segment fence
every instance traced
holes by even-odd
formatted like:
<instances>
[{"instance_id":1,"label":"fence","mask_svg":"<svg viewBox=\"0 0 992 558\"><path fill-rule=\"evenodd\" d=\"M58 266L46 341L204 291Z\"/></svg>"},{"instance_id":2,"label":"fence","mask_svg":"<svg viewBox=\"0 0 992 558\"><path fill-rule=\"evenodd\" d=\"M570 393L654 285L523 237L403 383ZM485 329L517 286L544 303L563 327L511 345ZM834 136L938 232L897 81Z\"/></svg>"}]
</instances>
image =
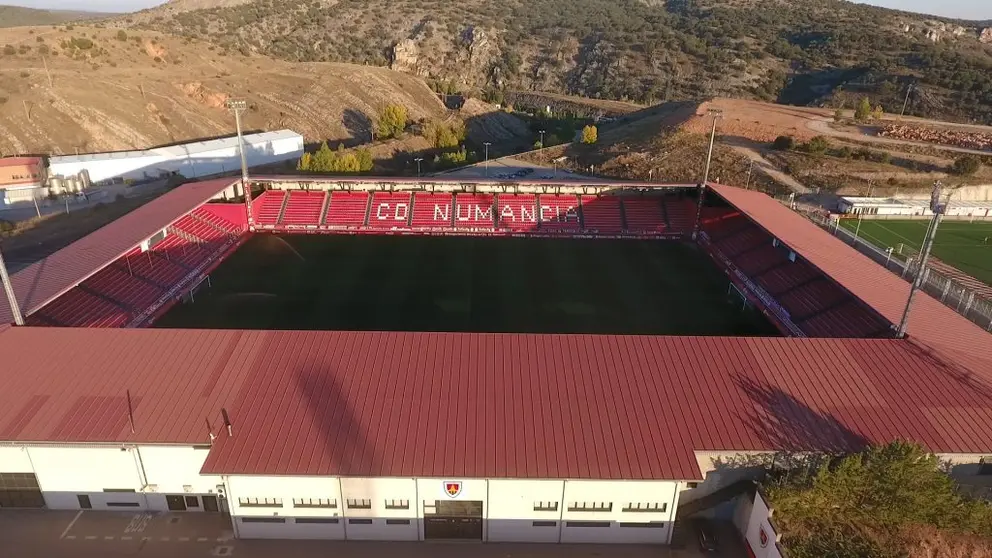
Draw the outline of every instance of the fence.
<instances>
[{"instance_id":1,"label":"fence","mask_svg":"<svg viewBox=\"0 0 992 558\"><path fill-rule=\"evenodd\" d=\"M932 268L928 267L924 272L921 289L979 326L992 332L992 300ZM799 208L800 213L849 245L908 282L912 282L920 270L917 260L912 257L904 261L893 254L895 247L882 249L840 226L838 219L826 216L823 212L805 211Z\"/></svg>"}]
</instances>

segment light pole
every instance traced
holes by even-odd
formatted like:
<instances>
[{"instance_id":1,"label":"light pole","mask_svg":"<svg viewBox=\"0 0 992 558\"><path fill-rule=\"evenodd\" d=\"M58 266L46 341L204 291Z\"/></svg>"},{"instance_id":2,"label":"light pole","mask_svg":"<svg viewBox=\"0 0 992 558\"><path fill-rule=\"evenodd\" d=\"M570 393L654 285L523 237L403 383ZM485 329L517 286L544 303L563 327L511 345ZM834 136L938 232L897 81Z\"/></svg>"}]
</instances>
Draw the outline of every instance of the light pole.
<instances>
[{"instance_id":1,"label":"light pole","mask_svg":"<svg viewBox=\"0 0 992 558\"><path fill-rule=\"evenodd\" d=\"M19 326L24 325L24 320L14 293L2 254L0 252L0 281L3 285L15 324Z\"/></svg>"},{"instance_id":2,"label":"light pole","mask_svg":"<svg viewBox=\"0 0 992 558\"><path fill-rule=\"evenodd\" d=\"M697 238L699 230L701 218L701 213L704 201L706 188L711 167L712 156L715 140L715 135L718 119L722 118L722 111L718 109L708 109L707 113L713 116L712 127L704 174L703 181L700 187L697 208L697 212L693 228L692 237L693 241Z\"/></svg>"},{"instance_id":3,"label":"light pole","mask_svg":"<svg viewBox=\"0 0 992 558\"><path fill-rule=\"evenodd\" d=\"M489 175L489 155L488 153L491 142L484 142L485 150L485 176L488 177Z\"/></svg>"},{"instance_id":4,"label":"light pole","mask_svg":"<svg viewBox=\"0 0 992 558\"><path fill-rule=\"evenodd\" d=\"M253 219L251 205L251 199L249 185L248 170L241 125L241 113L248 109L246 101L232 99L227 102L227 108L235 114L238 143L238 149L240 157L242 176L242 190L245 201L248 227L252 227Z\"/></svg>"},{"instance_id":5,"label":"light pole","mask_svg":"<svg viewBox=\"0 0 992 558\"><path fill-rule=\"evenodd\" d=\"M857 242L861 225L863 212L858 212L858 222L855 233L854 238L854 242ZM868 184L867 196L870 200L873 187L873 181L869 179Z\"/></svg>"},{"instance_id":6,"label":"light pole","mask_svg":"<svg viewBox=\"0 0 992 558\"><path fill-rule=\"evenodd\" d=\"M745 188L747 190L749 189L750 177L751 179L754 164L754 160L753 159L749 159L749 166L747 175L746 179Z\"/></svg>"},{"instance_id":7,"label":"light pole","mask_svg":"<svg viewBox=\"0 0 992 558\"><path fill-rule=\"evenodd\" d=\"M417 164L417 170L418 168L417 174L419 178L421 175L421 162L424 158L416 158L414 159Z\"/></svg>"},{"instance_id":8,"label":"light pole","mask_svg":"<svg viewBox=\"0 0 992 558\"><path fill-rule=\"evenodd\" d=\"M541 130L539 131L540 137L540 145L542 149L545 147L544 142L544 137L546 132L545 130Z\"/></svg>"},{"instance_id":9,"label":"light pole","mask_svg":"<svg viewBox=\"0 0 992 558\"><path fill-rule=\"evenodd\" d=\"M947 202L941 203L942 183L938 180L934 184L931 196L931 202L930 207L933 213L920 253L919 267L910 290L904 312L897 330L897 337L905 337L912 305L915 294L922 284L934 239L942 217L946 210Z\"/></svg>"},{"instance_id":10,"label":"light pole","mask_svg":"<svg viewBox=\"0 0 992 558\"><path fill-rule=\"evenodd\" d=\"M894 248L892 247L888 247L887 252L887 257L885 266L888 270L889 263L890 263Z\"/></svg>"}]
</instances>

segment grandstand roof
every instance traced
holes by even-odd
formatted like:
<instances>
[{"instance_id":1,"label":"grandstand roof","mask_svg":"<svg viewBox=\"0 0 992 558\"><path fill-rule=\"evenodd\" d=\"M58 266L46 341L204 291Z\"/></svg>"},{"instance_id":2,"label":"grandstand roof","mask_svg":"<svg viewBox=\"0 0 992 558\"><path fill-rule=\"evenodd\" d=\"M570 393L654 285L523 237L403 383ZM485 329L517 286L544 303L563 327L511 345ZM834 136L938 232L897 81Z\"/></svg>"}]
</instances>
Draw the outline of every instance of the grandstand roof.
<instances>
[{"instance_id":1,"label":"grandstand roof","mask_svg":"<svg viewBox=\"0 0 992 558\"><path fill-rule=\"evenodd\" d=\"M232 184L234 179L222 178L214 180L184 184L142 206L62 249L14 274L11 279L19 305L25 315L30 314L86 279L125 253L192 210L206 202ZM0 289L0 323L11 323L13 319L5 293Z\"/></svg>"},{"instance_id":2,"label":"grandstand roof","mask_svg":"<svg viewBox=\"0 0 992 558\"><path fill-rule=\"evenodd\" d=\"M916 440L939 453L990 453L992 443L992 373L976 375L932 356L908 340L885 340L427 333L71 329L67 328L0 328L0 352L6 359L0 377L0 441L207 443L207 423L220 432L220 407L228 408L233 436L221 432L204 466L204 473L553 478L697 479L701 476L693 450L837 450L899 438ZM127 390L131 393L135 433L128 427Z\"/></svg>"},{"instance_id":3,"label":"grandstand roof","mask_svg":"<svg viewBox=\"0 0 992 558\"><path fill-rule=\"evenodd\" d=\"M713 190L752 219L769 233L780 240L894 324L900 323L910 288L909 283L888 271L821 228L772 198L762 193L712 183ZM908 334L916 340L944 353L948 358L977 370L992 371L992 335L925 293L917 292L908 327Z\"/></svg>"}]
</instances>

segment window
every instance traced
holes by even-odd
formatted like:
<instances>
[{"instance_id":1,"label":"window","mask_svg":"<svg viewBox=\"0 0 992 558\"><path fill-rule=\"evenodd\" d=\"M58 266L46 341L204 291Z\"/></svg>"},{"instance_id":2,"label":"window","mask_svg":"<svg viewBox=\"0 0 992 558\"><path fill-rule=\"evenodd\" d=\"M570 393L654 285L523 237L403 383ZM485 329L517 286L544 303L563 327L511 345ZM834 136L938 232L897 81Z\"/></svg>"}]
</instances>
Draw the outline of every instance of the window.
<instances>
[{"instance_id":1,"label":"window","mask_svg":"<svg viewBox=\"0 0 992 558\"><path fill-rule=\"evenodd\" d=\"M373 524L373 519L353 518L355 519L348 519L348 523L352 525L369 525Z\"/></svg>"},{"instance_id":2,"label":"window","mask_svg":"<svg viewBox=\"0 0 992 558\"><path fill-rule=\"evenodd\" d=\"M108 502L105 504L109 507L140 507L140 503L136 502Z\"/></svg>"},{"instance_id":3,"label":"window","mask_svg":"<svg viewBox=\"0 0 992 558\"><path fill-rule=\"evenodd\" d=\"M293 507L298 508L318 508L337 509L337 503L336 499L306 498L293 498Z\"/></svg>"},{"instance_id":4,"label":"window","mask_svg":"<svg viewBox=\"0 0 992 558\"><path fill-rule=\"evenodd\" d=\"M398 510L404 510L409 509L409 500L385 500L385 509Z\"/></svg>"},{"instance_id":5,"label":"window","mask_svg":"<svg viewBox=\"0 0 992 558\"><path fill-rule=\"evenodd\" d=\"M556 527L558 522L554 521L533 521L532 524L533 527Z\"/></svg>"},{"instance_id":6,"label":"window","mask_svg":"<svg viewBox=\"0 0 992 558\"><path fill-rule=\"evenodd\" d=\"M271 517L242 517L238 519L243 523L285 523L285 518Z\"/></svg>"},{"instance_id":7,"label":"window","mask_svg":"<svg viewBox=\"0 0 992 558\"><path fill-rule=\"evenodd\" d=\"M534 511L558 511L558 501L535 501L533 506Z\"/></svg>"},{"instance_id":8,"label":"window","mask_svg":"<svg viewBox=\"0 0 992 558\"><path fill-rule=\"evenodd\" d=\"M315 517L305 518L301 517L295 519L295 523L300 524L339 524L339 518L329 518Z\"/></svg>"},{"instance_id":9,"label":"window","mask_svg":"<svg viewBox=\"0 0 992 558\"><path fill-rule=\"evenodd\" d=\"M665 522L633 522L631 523L619 523L618 526L625 528L665 528Z\"/></svg>"},{"instance_id":10,"label":"window","mask_svg":"<svg viewBox=\"0 0 992 558\"><path fill-rule=\"evenodd\" d=\"M103 491L105 493L134 493L137 492L133 489L110 489L105 488Z\"/></svg>"},{"instance_id":11,"label":"window","mask_svg":"<svg viewBox=\"0 0 992 558\"><path fill-rule=\"evenodd\" d=\"M238 501L239 506L244 507L283 507L283 502L281 498L239 498Z\"/></svg>"},{"instance_id":12,"label":"window","mask_svg":"<svg viewBox=\"0 0 992 558\"><path fill-rule=\"evenodd\" d=\"M571 512L607 512L612 511L612 502L573 502L569 504L568 511Z\"/></svg>"},{"instance_id":13,"label":"window","mask_svg":"<svg viewBox=\"0 0 992 558\"><path fill-rule=\"evenodd\" d=\"M371 499L347 499L347 507L350 509L371 509Z\"/></svg>"},{"instance_id":14,"label":"window","mask_svg":"<svg viewBox=\"0 0 992 558\"><path fill-rule=\"evenodd\" d=\"M387 519L386 521L386 525L408 525L410 524L410 520L408 519Z\"/></svg>"},{"instance_id":15,"label":"window","mask_svg":"<svg viewBox=\"0 0 992 558\"><path fill-rule=\"evenodd\" d=\"M188 508L196 508L200 507L199 504L199 498L196 496L185 496L185 503Z\"/></svg>"},{"instance_id":16,"label":"window","mask_svg":"<svg viewBox=\"0 0 992 558\"><path fill-rule=\"evenodd\" d=\"M622 510L624 512L636 512L659 513L663 513L667 511L667 503L632 503L627 504Z\"/></svg>"},{"instance_id":17,"label":"window","mask_svg":"<svg viewBox=\"0 0 992 558\"><path fill-rule=\"evenodd\" d=\"M688 482L687 484L687 488L692 489L696 488L699 484L698 482Z\"/></svg>"},{"instance_id":18,"label":"window","mask_svg":"<svg viewBox=\"0 0 992 558\"><path fill-rule=\"evenodd\" d=\"M567 521L565 524L566 527L603 527L607 528L611 526L611 522L607 521Z\"/></svg>"}]
</instances>

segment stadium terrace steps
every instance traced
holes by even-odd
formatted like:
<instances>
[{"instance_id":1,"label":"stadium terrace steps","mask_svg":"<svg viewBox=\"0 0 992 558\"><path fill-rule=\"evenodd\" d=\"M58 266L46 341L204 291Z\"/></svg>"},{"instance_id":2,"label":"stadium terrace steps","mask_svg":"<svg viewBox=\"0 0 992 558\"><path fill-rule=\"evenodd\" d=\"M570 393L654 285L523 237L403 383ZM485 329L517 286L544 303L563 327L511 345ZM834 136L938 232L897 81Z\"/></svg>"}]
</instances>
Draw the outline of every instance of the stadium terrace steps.
<instances>
[{"instance_id":1,"label":"stadium terrace steps","mask_svg":"<svg viewBox=\"0 0 992 558\"><path fill-rule=\"evenodd\" d=\"M580 206L585 230L608 234L620 234L623 230L623 221L620 202L619 198L610 196L596 196L588 195L580 197Z\"/></svg>"},{"instance_id":2,"label":"stadium terrace steps","mask_svg":"<svg viewBox=\"0 0 992 558\"><path fill-rule=\"evenodd\" d=\"M206 223L214 227L220 231L229 235L241 234L243 228L225 219L202 207L199 207L190 214L197 219Z\"/></svg>"},{"instance_id":3,"label":"stadium terrace steps","mask_svg":"<svg viewBox=\"0 0 992 558\"><path fill-rule=\"evenodd\" d=\"M367 223L369 228L380 230L403 229L408 227L410 218L411 200L411 192L375 192L372 197Z\"/></svg>"},{"instance_id":4,"label":"stadium terrace steps","mask_svg":"<svg viewBox=\"0 0 992 558\"><path fill-rule=\"evenodd\" d=\"M456 228L460 228L476 230L491 230L495 228L494 209L495 200L493 194L475 194L459 193L455 195L454 223Z\"/></svg>"},{"instance_id":5,"label":"stadium terrace steps","mask_svg":"<svg viewBox=\"0 0 992 558\"><path fill-rule=\"evenodd\" d=\"M81 289L75 287L44 307L42 313L67 326L84 327L121 327L127 323L128 316L126 311L107 301L87 293Z\"/></svg>"},{"instance_id":6,"label":"stadium terrace steps","mask_svg":"<svg viewBox=\"0 0 992 558\"><path fill-rule=\"evenodd\" d=\"M318 218L318 223L321 224L325 223L327 214L329 209L330 199L330 192L326 190L323 194L323 198L321 206L321 211Z\"/></svg>"},{"instance_id":7,"label":"stadium terrace steps","mask_svg":"<svg viewBox=\"0 0 992 558\"><path fill-rule=\"evenodd\" d=\"M252 211L255 223L262 225L278 225L280 213L288 192L280 190L269 190L264 192L252 202Z\"/></svg>"},{"instance_id":8,"label":"stadium terrace steps","mask_svg":"<svg viewBox=\"0 0 992 558\"><path fill-rule=\"evenodd\" d=\"M453 228L454 213L453 209L454 199L451 194L441 194L425 192L416 192L413 197L413 208L411 226L416 229L425 229L429 230Z\"/></svg>"},{"instance_id":9,"label":"stadium terrace steps","mask_svg":"<svg viewBox=\"0 0 992 558\"><path fill-rule=\"evenodd\" d=\"M496 206L497 228L501 230L519 232L530 232L538 229L538 195L526 193L524 194L501 194L496 196Z\"/></svg>"},{"instance_id":10,"label":"stadium terrace steps","mask_svg":"<svg viewBox=\"0 0 992 558\"><path fill-rule=\"evenodd\" d=\"M662 199L658 197L648 197L644 198L629 198L621 200L626 224L626 230L632 233L661 233L666 232L665 218Z\"/></svg>"},{"instance_id":11,"label":"stadium terrace steps","mask_svg":"<svg viewBox=\"0 0 992 558\"><path fill-rule=\"evenodd\" d=\"M325 203L325 192L291 191L284 199L285 201L278 224L293 226L312 226L319 222Z\"/></svg>"},{"instance_id":12,"label":"stadium terrace steps","mask_svg":"<svg viewBox=\"0 0 992 558\"><path fill-rule=\"evenodd\" d=\"M352 192L336 191L331 193L329 209L326 216L325 224L335 228L359 228L365 224L369 201L369 195L365 192Z\"/></svg>"}]
</instances>

